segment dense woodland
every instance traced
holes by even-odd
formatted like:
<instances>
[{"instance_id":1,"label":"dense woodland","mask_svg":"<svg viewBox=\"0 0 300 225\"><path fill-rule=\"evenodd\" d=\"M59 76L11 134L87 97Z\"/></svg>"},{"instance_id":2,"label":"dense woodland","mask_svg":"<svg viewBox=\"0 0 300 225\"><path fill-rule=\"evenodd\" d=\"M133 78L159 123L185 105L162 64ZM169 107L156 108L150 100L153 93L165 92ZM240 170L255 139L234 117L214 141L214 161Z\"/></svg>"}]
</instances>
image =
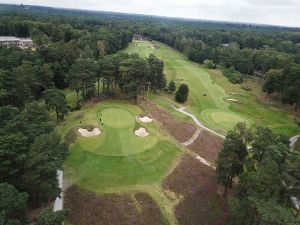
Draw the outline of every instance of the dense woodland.
<instances>
[{"instance_id":1,"label":"dense woodland","mask_svg":"<svg viewBox=\"0 0 300 225\"><path fill-rule=\"evenodd\" d=\"M138 101L138 96L144 96L149 91L157 92L166 89L166 80L163 73L164 63L153 55L144 60L137 55L130 55L116 52L125 48L132 39L134 34L140 34L151 39L163 42L177 49L187 55L189 59L201 63L205 61L213 67L220 65L233 82L242 79L246 75L254 75L257 70L264 75L265 82L264 89L268 94L277 93L285 104L294 104L296 109L300 103L300 30L291 28L252 26L251 25L175 19L123 14L64 10L38 7L0 5L0 36L31 37L38 46L35 51L28 49L24 50L17 48L0 46L0 194L1 198L0 211L0 220L7 224L24 224L28 222L27 209L37 207L41 204L53 200L59 193L56 175L56 170L62 168L62 163L68 152L68 146L54 130L55 124L49 115L49 110L55 110L57 122L61 121L69 110L77 110L88 99L95 96L102 97L118 97ZM228 176L230 181L235 176L241 176L241 184L236 198L242 198L242 202L233 201L233 214L242 206L246 211L254 208L255 198L245 198L250 178L263 180L265 167L272 172L286 168L292 159L287 152L280 152L287 149L285 138L277 142L282 148L276 147L278 155L264 157L254 154L253 158L260 157L256 161L246 160L245 152L241 153L239 165L230 173L221 174L220 183L228 185ZM41 224L46 220L56 224L64 218L67 212L53 213L46 209L36 223ZM78 102L75 108L68 107L64 91L65 87L74 90L78 96ZM183 103L188 92L188 87L182 86L178 98ZM242 167L246 162L252 177L243 176ZM263 210L270 210L267 204L265 208L253 210L249 221L254 221L254 214ZM263 142L266 138L257 135L262 145L257 148L266 149L269 145ZM288 201L286 196L280 196L272 201ZM176 87L174 82L170 82L169 91L175 91ZM260 177L255 176L254 166L260 168ZM265 157L273 157L270 164L264 164ZM273 191L279 193L283 186ZM282 205L275 209L282 212ZM248 218L238 218L238 221L244 221ZM279 140L279 137L272 136L273 139ZM241 146L245 148L245 139ZM256 131L265 133L270 131Z\"/></svg>"},{"instance_id":2,"label":"dense woodland","mask_svg":"<svg viewBox=\"0 0 300 225\"><path fill-rule=\"evenodd\" d=\"M223 148L220 153L217 163L217 174L218 182L225 187L225 196L228 192L228 189L234 186L235 190L233 196L229 201L230 209L230 214L229 225L239 225L241 224L250 225L254 224L279 225L283 224L296 225L300 223L298 217L300 211L296 208L293 200L300 198L299 176L300 168L299 163L300 157L299 153L290 151L288 137L281 134L277 135L273 133L267 128L259 127L254 131L248 130L245 124L240 123L232 130L227 133Z\"/></svg>"}]
</instances>

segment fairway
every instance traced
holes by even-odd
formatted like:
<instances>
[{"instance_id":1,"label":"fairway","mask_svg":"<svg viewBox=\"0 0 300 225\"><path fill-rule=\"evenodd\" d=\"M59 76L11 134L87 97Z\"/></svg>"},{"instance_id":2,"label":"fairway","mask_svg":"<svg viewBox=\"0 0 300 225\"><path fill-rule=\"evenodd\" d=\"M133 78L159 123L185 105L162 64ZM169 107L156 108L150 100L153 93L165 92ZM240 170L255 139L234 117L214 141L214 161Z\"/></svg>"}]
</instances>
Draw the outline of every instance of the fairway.
<instances>
[{"instance_id":1,"label":"fairway","mask_svg":"<svg viewBox=\"0 0 300 225\"><path fill-rule=\"evenodd\" d=\"M101 133L99 136L89 137L84 137L78 134L76 141L72 144L70 153L64 164L66 177L72 182L85 189L97 192L103 192L130 186L135 185L146 185L158 182L162 180L172 165L174 161L180 154L179 148L169 140L169 138L161 134L155 122L147 123L139 122L137 118L144 113L139 107L121 102L107 102L91 106L87 106L83 109L70 114L66 119L66 125L58 128L60 132L65 135L71 130L75 130L81 126L87 125L101 128ZM149 132L149 136L145 137L139 137L134 134L134 130L139 127L144 127Z\"/></svg>"},{"instance_id":2,"label":"fairway","mask_svg":"<svg viewBox=\"0 0 300 225\"><path fill-rule=\"evenodd\" d=\"M209 70L205 69L199 65L188 60L184 55L162 43L151 41L135 41L124 51L128 53L137 53L146 58L150 54L154 54L165 62L165 73L168 80L175 80L177 86L181 83L188 83L190 91L190 98L186 105L190 106L189 110L196 114L201 121L215 130L225 134L230 129L238 122L246 122L249 126L258 125L266 126L276 132L283 132L288 135L292 135L299 132L299 127L293 122L294 118L293 115L287 113L282 110L275 109L270 106L257 102L255 95L242 89L239 85L231 84L218 70ZM230 98L238 99L238 103L229 103L224 100ZM237 96L234 92L238 92Z\"/></svg>"}]
</instances>

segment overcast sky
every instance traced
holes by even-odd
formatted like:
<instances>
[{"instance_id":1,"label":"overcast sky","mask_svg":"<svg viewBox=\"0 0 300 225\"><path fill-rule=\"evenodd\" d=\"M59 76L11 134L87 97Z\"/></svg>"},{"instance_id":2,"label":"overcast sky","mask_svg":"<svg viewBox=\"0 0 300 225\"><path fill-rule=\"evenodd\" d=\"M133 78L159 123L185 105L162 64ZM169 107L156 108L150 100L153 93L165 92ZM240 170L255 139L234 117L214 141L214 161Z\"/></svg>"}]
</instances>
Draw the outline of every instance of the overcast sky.
<instances>
[{"instance_id":1,"label":"overcast sky","mask_svg":"<svg viewBox=\"0 0 300 225\"><path fill-rule=\"evenodd\" d=\"M145 14L185 18L204 19L240 22L255 23L279 25L300 27L300 0L143 0L86 0L25 0L21 1L17 0L0 0L0 3L9 3L50 6L55 7L71 8L121 12Z\"/></svg>"}]
</instances>

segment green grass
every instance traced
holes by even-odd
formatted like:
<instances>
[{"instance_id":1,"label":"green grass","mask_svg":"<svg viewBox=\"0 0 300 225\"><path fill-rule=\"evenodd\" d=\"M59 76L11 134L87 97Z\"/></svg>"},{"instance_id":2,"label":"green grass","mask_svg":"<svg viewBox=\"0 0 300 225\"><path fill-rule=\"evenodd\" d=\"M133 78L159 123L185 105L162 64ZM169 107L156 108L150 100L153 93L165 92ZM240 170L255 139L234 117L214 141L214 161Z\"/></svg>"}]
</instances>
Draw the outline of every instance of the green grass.
<instances>
[{"instance_id":1,"label":"green grass","mask_svg":"<svg viewBox=\"0 0 300 225\"><path fill-rule=\"evenodd\" d=\"M167 136L164 131L160 130L159 126L155 121L146 124L139 121L137 116L146 114L140 108L125 101L107 101L96 104L87 104L80 110L70 113L66 116L65 121L58 126L56 130L66 137L72 135L71 139L76 141L70 146L70 153L64 163L64 174L69 183L77 185L82 188L88 190L98 193L121 193L126 192L133 193L140 191L149 193L158 205L169 224L178 224L174 212L174 208L178 201L176 197L170 199L167 193L162 189L161 184L164 177L172 171L179 161L179 157L182 153L181 149L171 137ZM87 126L99 127L102 132L99 136L89 137L89 138L78 135L77 128ZM137 137L134 133L135 129L142 126L146 128L150 135L144 138ZM74 132L77 138L73 138Z\"/></svg>"},{"instance_id":2,"label":"green grass","mask_svg":"<svg viewBox=\"0 0 300 225\"><path fill-rule=\"evenodd\" d=\"M209 70L205 69L200 65L190 61L183 55L162 43L146 41L135 41L124 51L130 53L139 53L142 57L146 57L152 53L154 54L165 62L165 73L168 79L172 79L176 81L177 85L181 83L188 83L190 90L189 100L186 105L190 106L189 110L193 112L208 126L216 130L224 133L233 127L238 121L244 121L250 126L257 125L266 126L276 132L282 132L288 135L292 135L300 132L300 129L294 124L294 120L295 115L286 112L280 108L265 104L257 99L256 93L248 92L244 90L238 85L231 84L218 70ZM224 100L230 98L238 99L240 103L229 103ZM238 93L237 95L230 94L233 92Z\"/></svg>"},{"instance_id":3,"label":"green grass","mask_svg":"<svg viewBox=\"0 0 300 225\"><path fill-rule=\"evenodd\" d=\"M70 153L64 164L64 168L67 179L85 189L98 192L112 188L118 188L137 185L148 185L161 182L163 178L168 172L177 158L181 153L180 149L169 138L164 136L160 133L156 123L154 122L148 124L140 123L136 118L143 113L139 107L121 102L106 102L101 104L85 106L82 110L74 112L67 116L65 123L61 125L58 129L63 135L67 134L69 130L88 125L100 127L102 133L98 136L86 138L79 135L75 142L71 147ZM138 137L134 134L134 129L141 126L145 127L150 135L144 138ZM100 123L100 117L103 124Z\"/></svg>"}]
</instances>

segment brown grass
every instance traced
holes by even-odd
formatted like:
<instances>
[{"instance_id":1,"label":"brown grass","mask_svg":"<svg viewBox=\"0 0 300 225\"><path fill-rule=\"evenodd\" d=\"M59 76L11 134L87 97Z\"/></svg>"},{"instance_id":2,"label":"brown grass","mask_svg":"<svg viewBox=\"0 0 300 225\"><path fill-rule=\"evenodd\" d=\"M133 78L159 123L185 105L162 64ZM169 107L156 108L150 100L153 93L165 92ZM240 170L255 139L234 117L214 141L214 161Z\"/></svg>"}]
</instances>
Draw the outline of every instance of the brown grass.
<instances>
[{"instance_id":1,"label":"brown grass","mask_svg":"<svg viewBox=\"0 0 300 225\"><path fill-rule=\"evenodd\" d=\"M71 186L66 192L65 197L65 208L69 208L71 210L69 219L72 225L86 225L84 224L93 225L162 225L166 223L158 207L149 195L145 193L136 193L135 195L123 194L102 194L98 195L92 192L83 190L75 186Z\"/></svg>"},{"instance_id":2,"label":"brown grass","mask_svg":"<svg viewBox=\"0 0 300 225\"><path fill-rule=\"evenodd\" d=\"M164 189L170 190L183 196L183 200L177 205L175 213L180 225L226 225L226 205L225 200L222 195L218 193L218 187L215 176L215 171L209 167L201 163L196 159L186 154L182 157L180 165L163 181L163 185Z\"/></svg>"},{"instance_id":3,"label":"brown grass","mask_svg":"<svg viewBox=\"0 0 300 225\"><path fill-rule=\"evenodd\" d=\"M218 155L222 147L223 140L220 138L213 135L206 131L202 131L191 145L187 146L188 148L197 154L209 161L216 161L218 157Z\"/></svg>"},{"instance_id":4,"label":"brown grass","mask_svg":"<svg viewBox=\"0 0 300 225\"><path fill-rule=\"evenodd\" d=\"M165 129L176 139L180 142L182 143L188 141L193 135L196 131L196 127L193 124L185 122L178 121L171 116L168 112L160 108L154 103L150 101L148 102L149 108L151 108L151 117L158 121L162 124L164 129Z\"/></svg>"}]
</instances>

